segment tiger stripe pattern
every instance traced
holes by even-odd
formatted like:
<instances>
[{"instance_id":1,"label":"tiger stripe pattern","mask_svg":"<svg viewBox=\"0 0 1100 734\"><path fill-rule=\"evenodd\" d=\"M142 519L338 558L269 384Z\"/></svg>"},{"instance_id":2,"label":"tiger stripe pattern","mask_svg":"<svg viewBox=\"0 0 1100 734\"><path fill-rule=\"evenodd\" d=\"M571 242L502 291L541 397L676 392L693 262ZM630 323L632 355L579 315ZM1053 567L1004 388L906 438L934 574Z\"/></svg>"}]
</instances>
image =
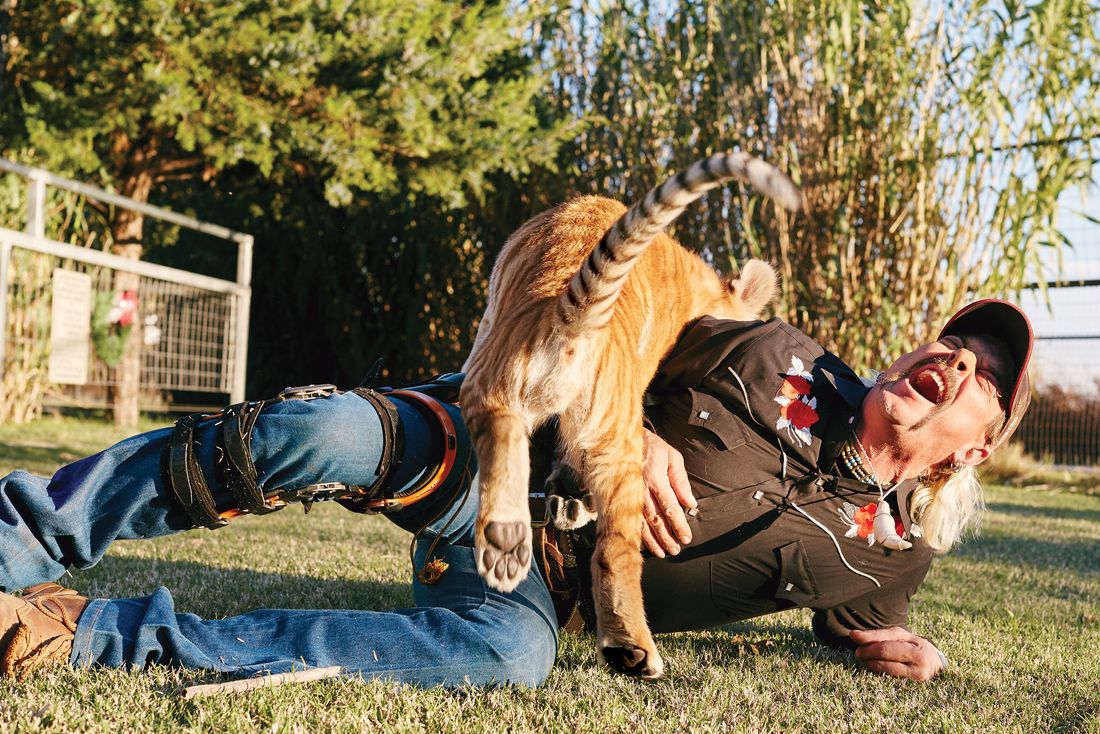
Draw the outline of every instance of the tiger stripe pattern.
<instances>
[{"instance_id":1,"label":"tiger stripe pattern","mask_svg":"<svg viewBox=\"0 0 1100 734\"><path fill-rule=\"evenodd\" d=\"M609 229L571 280L558 305L558 318L574 332L600 328L609 321L620 288L637 260L646 249L691 203L731 178L749 183L788 210L793 211L801 207L801 193L791 181L770 165L745 153L715 155L699 161L652 190Z\"/></svg>"}]
</instances>

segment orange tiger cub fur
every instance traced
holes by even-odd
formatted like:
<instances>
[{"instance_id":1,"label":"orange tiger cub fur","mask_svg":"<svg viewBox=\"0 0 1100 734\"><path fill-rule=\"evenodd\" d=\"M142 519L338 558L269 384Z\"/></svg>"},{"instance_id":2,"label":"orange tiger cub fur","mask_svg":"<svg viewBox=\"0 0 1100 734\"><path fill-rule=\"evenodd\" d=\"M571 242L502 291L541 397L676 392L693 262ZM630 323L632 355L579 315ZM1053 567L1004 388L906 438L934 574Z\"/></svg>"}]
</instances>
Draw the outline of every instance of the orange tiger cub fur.
<instances>
[{"instance_id":1,"label":"orange tiger cub fur","mask_svg":"<svg viewBox=\"0 0 1100 734\"><path fill-rule=\"evenodd\" d=\"M558 416L565 461L579 471L585 487L594 497L598 519L592 570L600 658L619 672L653 678L663 674L663 664L644 618L641 589L641 531L644 494L643 467L642 394L686 323L705 314L739 320L754 320L775 295L775 272L766 262L746 262L739 279L724 281L701 259L661 232L689 203L730 177L750 182L790 210L799 207L802 197L791 181L769 165L742 153L712 156L655 189L631 209L605 197L580 197L532 218L508 239L491 273L488 304L468 361L459 400L478 456L481 502L475 530L477 569L492 587L510 592L526 577L531 561L531 533L527 494L529 474L529 434L549 417Z\"/></svg>"}]
</instances>

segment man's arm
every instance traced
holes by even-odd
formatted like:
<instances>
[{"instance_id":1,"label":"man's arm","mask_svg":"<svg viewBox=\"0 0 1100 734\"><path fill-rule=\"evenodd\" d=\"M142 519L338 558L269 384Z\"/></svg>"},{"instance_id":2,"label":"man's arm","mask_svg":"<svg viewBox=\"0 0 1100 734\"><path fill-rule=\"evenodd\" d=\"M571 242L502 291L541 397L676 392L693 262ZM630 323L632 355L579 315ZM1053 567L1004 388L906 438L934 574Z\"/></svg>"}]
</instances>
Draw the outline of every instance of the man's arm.
<instances>
[{"instance_id":1,"label":"man's arm","mask_svg":"<svg viewBox=\"0 0 1100 734\"><path fill-rule=\"evenodd\" d=\"M932 642L915 634L902 626L907 616L909 598L923 577L914 580L897 580L840 606L815 611L813 619L813 631L818 638L830 645L852 649L856 657L875 673L927 682L947 666L947 659Z\"/></svg>"}]
</instances>

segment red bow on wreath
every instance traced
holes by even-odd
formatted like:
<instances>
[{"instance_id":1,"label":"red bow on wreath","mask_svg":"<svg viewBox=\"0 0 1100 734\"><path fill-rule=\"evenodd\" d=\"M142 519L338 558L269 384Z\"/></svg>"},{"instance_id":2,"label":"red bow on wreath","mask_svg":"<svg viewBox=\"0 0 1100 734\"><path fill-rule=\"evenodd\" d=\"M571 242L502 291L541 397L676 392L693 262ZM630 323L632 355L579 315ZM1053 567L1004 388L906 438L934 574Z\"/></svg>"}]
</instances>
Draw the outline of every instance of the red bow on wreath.
<instances>
[{"instance_id":1,"label":"red bow on wreath","mask_svg":"<svg viewBox=\"0 0 1100 734\"><path fill-rule=\"evenodd\" d=\"M128 327L132 326L137 310L139 301L136 292L132 290L127 290L115 296L113 307L108 315L108 321L113 324L117 324L122 327Z\"/></svg>"},{"instance_id":2,"label":"red bow on wreath","mask_svg":"<svg viewBox=\"0 0 1100 734\"><path fill-rule=\"evenodd\" d=\"M131 331L137 317L139 298L133 289L115 293L101 292L96 294L92 318L92 340L96 356L110 367L116 366L121 360Z\"/></svg>"}]
</instances>

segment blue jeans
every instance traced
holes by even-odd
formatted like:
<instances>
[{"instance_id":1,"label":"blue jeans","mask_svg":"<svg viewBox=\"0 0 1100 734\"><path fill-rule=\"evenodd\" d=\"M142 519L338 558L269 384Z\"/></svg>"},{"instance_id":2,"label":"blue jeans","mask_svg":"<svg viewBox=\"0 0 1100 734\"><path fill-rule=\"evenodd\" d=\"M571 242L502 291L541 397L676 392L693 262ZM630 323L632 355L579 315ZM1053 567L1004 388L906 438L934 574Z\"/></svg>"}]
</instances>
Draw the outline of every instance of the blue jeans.
<instances>
[{"instance_id":1,"label":"blue jeans","mask_svg":"<svg viewBox=\"0 0 1100 734\"><path fill-rule=\"evenodd\" d=\"M443 540L434 551L451 565L436 585L424 585L413 578L415 608L388 612L349 610L259 610L226 619L208 620L176 611L170 593L162 587L146 598L91 600L78 623L70 662L75 666L139 667L152 662L247 675L262 671L284 672L304 666L339 666L363 676L426 685L514 683L535 686L545 680L556 656L558 630L551 597L537 568L513 593L503 594L488 588L477 573L472 548L478 484L471 456L469 474L456 469L444 489L392 517L407 529L437 517L422 535L415 562L422 567L427 546L442 531ZM0 588L11 590L58 578L67 567L85 568L98 562L114 539L152 538L178 532L194 526L161 478L160 454L170 428L133 437L100 453L63 467L49 480L18 471L0 479ZM261 486L294 488L324 481L370 486L382 454L381 419L368 402L350 392L313 400L275 403L265 408L258 420L251 444ZM419 411L396 399L406 436L405 456L389 483L398 488L412 484L431 462L424 454L428 427ZM229 493L213 481L214 420L196 430L199 462L219 506L230 506ZM470 453L457 409L449 407L459 431L462 454ZM470 494L454 490L456 482L470 482Z\"/></svg>"}]
</instances>

